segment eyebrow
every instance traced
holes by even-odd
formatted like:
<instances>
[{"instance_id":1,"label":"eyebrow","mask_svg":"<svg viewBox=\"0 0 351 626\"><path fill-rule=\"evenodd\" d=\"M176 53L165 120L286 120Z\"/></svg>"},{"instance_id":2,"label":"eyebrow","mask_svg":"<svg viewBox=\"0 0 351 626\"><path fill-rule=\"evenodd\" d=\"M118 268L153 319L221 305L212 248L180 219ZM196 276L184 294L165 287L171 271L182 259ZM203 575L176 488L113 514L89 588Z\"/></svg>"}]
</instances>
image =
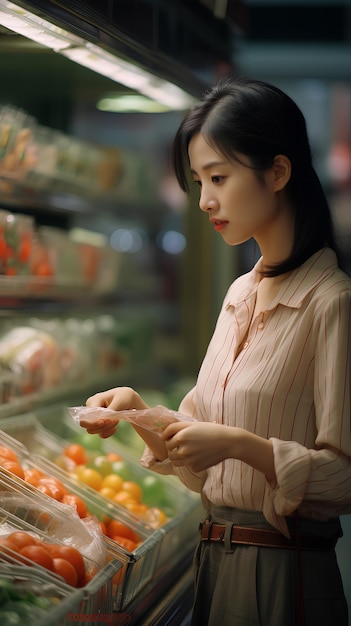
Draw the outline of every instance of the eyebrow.
<instances>
[{"instance_id":1,"label":"eyebrow","mask_svg":"<svg viewBox=\"0 0 351 626\"><path fill-rule=\"evenodd\" d=\"M202 169L206 171L207 170L217 166L225 165L227 163L224 161L213 161L204 165ZM196 171L193 169L191 169L192 174L194 174L198 175Z\"/></svg>"}]
</instances>

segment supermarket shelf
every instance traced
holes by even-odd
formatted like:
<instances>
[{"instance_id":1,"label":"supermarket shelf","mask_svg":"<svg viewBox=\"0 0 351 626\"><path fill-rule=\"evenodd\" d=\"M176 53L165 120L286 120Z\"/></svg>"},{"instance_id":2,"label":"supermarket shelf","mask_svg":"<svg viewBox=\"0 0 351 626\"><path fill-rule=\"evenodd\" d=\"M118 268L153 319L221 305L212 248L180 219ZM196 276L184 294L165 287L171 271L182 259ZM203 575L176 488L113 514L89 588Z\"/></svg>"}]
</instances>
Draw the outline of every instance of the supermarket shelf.
<instances>
[{"instance_id":1,"label":"supermarket shelf","mask_svg":"<svg viewBox=\"0 0 351 626\"><path fill-rule=\"evenodd\" d=\"M122 384L131 378L130 366L126 365L119 368L111 373L94 374L94 376L82 380L63 383L62 385L48 389L41 390L36 393L14 399L7 403L0 404L0 419L28 412L40 407L44 407L64 400L68 398L75 398L79 397L84 398L99 391L103 388L113 387L117 384Z\"/></svg>"},{"instance_id":2,"label":"supermarket shelf","mask_svg":"<svg viewBox=\"0 0 351 626\"><path fill-rule=\"evenodd\" d=\"M33 308L34 304L37 309L39 303L54 303L56 309L62 304L66 303L70 304L74 303L76 309L90 304L105 306L109 300L114 301L119 298L118 289L111 293L106 293L99 291L99 283L93 284L80 281L59 281L52 278L25 276L0 276L0 301L1 309L0 313L3 317L7 312L6 309L16 309L23 310Z\"/></svg>"}]
</instances>

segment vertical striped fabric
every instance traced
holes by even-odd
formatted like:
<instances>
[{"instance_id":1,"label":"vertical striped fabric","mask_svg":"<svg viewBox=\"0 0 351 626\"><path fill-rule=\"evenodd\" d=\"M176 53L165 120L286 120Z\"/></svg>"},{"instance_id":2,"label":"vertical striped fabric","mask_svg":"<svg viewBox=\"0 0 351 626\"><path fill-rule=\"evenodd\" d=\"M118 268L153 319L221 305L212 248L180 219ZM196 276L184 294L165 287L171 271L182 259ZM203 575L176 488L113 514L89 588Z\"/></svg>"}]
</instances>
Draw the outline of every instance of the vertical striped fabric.
<instances>
[{"instance_id":1,"label":"vertical striped fabric","mask_svg":"<svg viewBox=\"0 0 351 626\"><path fill-rule=\"evenodd\" d=\"M286 275L275 298L264 312L252 319L259 280L260 260L251 272L237 279L228 290L215 330L199 373L197 384L182 402L179 410L202 421L212 421L243 428L273 441L277 486L270 486L262 473L235 459L228 459L196 477L185 468L172 468L190 488L202 492L207 499L215 505L262 511L269 522L286 534L285 516L290 514L298 507L304 517L324 520L351 511L351 417L350 413L351 361L351 280L338 268L334 251L326 248L316 253L298 269ZM145 453L144 462L157 471L170 471L169 463L160 468Z\"/></svg>"}]
</instances>

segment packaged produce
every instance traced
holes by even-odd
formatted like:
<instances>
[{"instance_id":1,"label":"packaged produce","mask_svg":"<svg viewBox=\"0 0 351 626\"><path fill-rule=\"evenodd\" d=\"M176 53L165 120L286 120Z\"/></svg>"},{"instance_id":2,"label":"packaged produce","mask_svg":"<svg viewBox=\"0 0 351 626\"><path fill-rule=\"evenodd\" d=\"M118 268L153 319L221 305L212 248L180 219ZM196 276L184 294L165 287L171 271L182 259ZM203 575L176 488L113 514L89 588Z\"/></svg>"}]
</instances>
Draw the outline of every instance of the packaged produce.
<instances>
[{"instance_id":1,"label":"packaged produce","mask_svg":"<svg viewBox=\"0 0 351 626\"><path fill-rule=\"evenodd\" d=\"M33 247L34 220L29 216L9 213L5 211L0 211L0 274L7 276L26 276L30 274L31 268L31 258Z\"/></svg>"},{"instance_id":2,"label":"packaged produce","mask_svg":"<svg viewBox=\"0 0 351 626\"><path fill-rule=\"evenodd\" d=\"M34 118L23 111L14 107L5 105L1 107L0 112L0 173L5 176L13 177L19 179L24 177L29 169L35 162L35 152L33 148L33 129L35 128L36 122Z\"/></svg>"},{"instance_id":3,"label":"packaged produce","mask_svg":"<svg viewBox=\"0 0 351 626\"><path fill-rule=\"evenodd\" d=\"M35 565L39 566L60 577L66 584L75 588L84 586L90 579L90 575L86 568L85 562L79 550L71 546L67 546L54 541L47 541L38 535L26 530L20 530L13 527L5 534L7 529L2 527L0 538L0 560L7 562L11 556L14 562L22 563L28 567Z\"/></svg>"},{"instance_id":4,"label":"packaged produce","mask_svg":"<svg viewBox=\"0 0 351 626\"><path fill-rule=\"evenodd\" d=\"M24 394L32 393L37 390L55 385L60 379L60 351L56 341L50 334L28 326L19 326L9 330L0 339L0 365L2 369L13 373L17 378L17 387Z\"/></svg>"}]
</instances>

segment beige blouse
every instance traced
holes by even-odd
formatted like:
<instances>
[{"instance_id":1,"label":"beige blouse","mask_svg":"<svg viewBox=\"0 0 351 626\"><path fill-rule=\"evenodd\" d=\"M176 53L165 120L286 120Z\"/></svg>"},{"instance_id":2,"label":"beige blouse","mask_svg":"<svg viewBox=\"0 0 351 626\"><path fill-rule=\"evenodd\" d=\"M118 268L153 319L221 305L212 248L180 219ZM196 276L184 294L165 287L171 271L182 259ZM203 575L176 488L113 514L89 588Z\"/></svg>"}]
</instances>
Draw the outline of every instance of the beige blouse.
<instances>
[{"instance_id":1,"label":"beige blouse","mask_svg":"<svg viewBox=\"0 0 351 626\"><path fill-rule=\"evenodd\" d=\"M275 487L270 486L262 473L232 457L196 475L187 468L174 468L169 460L157 462L147 447L141 460L142 464L161 473L175 473L191 490L201 492L212 504L262 511L269 522L286 534L287 529L284 517L299 509L301 516L323 520L351 512L351 279L338 268L334 252L327 247L316 253L300 267L284 277L275 298L264 312L252 319L260 276L258 270L262 261L258 262L251 272L238 278L229 288L195 386L182 401L178 410L201 421L213 421L246 429L272 441L277 482Z\"/></svg>"}]
</instances>

